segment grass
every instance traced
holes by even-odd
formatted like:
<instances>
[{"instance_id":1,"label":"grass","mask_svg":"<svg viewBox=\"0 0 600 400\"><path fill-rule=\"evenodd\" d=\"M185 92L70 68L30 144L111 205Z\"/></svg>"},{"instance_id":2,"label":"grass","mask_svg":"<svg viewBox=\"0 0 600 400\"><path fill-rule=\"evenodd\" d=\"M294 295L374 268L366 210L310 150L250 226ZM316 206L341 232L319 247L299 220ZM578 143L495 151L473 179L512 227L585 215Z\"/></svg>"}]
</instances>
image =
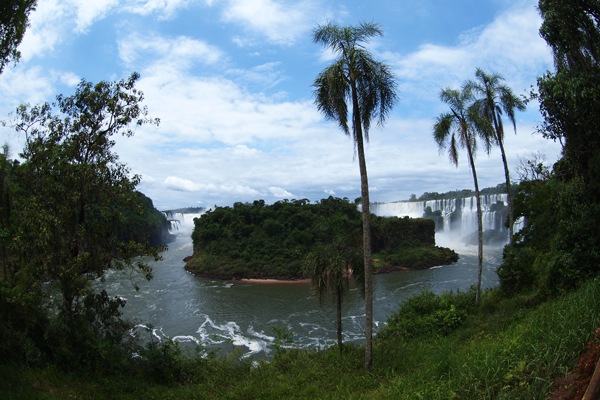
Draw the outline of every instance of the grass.
<instances>
[{"instance_id":1,"label":"grass","mask_svg":"<svg viewBox=\"0 0 600 400\"><path fill-rule=\"evenodd\" d=\"M363 367L364 348L346 344L342 353L335 347L319 351L281 350L271 362L254 366L248 361L240 361L235 354L227 358L189 360L187 380L176 384L160 385L128 376L104 377L85 377L63 373L52 368L36 369L0 367L0 392L3 399L177 399L279 399L283 398L372 399L545 399L557 378L575 367L580 354L600 323L600 279L593 279L575 292L535 305L526 294L503 298L497 290L489 290L483 294L480 308L470 308L462 324L447 335L434 333L408 338L400 334L374 343L374 366L367 372Z\"/></svg>"}]
</instances>

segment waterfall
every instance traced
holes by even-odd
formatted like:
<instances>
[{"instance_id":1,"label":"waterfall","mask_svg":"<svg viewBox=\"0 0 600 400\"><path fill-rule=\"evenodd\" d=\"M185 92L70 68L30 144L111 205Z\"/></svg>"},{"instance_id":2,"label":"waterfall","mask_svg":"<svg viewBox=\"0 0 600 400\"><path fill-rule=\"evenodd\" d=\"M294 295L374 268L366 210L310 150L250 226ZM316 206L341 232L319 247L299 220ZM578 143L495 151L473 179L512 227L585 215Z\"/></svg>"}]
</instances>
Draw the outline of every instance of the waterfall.
<instances>
[{"instance_id":1,"label":"waterfall","mask_svg":"<svg viewBox=\"0 0 600 400\"><path fill-rule=\"evenodd\" d=\"M476 196L471 197L421 201L404 201L389 203L373 203L370 207L372 213L379 216L390 216L418 218L424 217L433 219L436 223L436 232L461 238L461 240L469 240L478 232L477 219L477 211ZM505 221L508 215L507 194L480 195L481 202L483 230L489 236L493 235L496 240L508 241L508 230L505 226ZM514 229L517 233L523 226L523 220L515 221Z\"/></svg>"},{"instance_id":2,"label":"waterfall","mask_svg":"<svg viewBox=\"0 0 600 400\"><path fill-rule=\"evenodd\" d=\"M182 234L187 234L191 235L194 228L194 218L199 218L206 211L199 213L192 213L170 212L164 213L167 218L171 223L170 233L173 234L181 233Z\"/></svg>"}]
</instances>

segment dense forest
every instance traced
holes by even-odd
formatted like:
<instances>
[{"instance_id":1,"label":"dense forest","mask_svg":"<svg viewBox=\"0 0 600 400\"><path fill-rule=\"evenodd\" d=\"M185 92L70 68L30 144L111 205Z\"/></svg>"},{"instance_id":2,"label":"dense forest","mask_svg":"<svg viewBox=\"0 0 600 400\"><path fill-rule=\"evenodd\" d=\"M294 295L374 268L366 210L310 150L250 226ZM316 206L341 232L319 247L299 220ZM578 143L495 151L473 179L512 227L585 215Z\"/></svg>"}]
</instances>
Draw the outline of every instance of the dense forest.
<instances>
[{"instance_id":1,"label":"dense forest","mask_svg":"<svg viewBox=\"0 0 600 400\"><path fill-rule=\"evenodd\" d=\"M362 217L355 204L345 199L330 197L313 204L306 200L279 201L267 206L263 200L249 204L235 203L233 207L218 207L195 219L195 226L192 236L194 248L194 256L185 267L196 275L226 279L235 278L269 278L292 279L306 277L302 271L302 258L318 244L327 240L327 236L320 227L328 216L341 215L348 219L357 239L356 247L360 247ZM394 267L423 268L455 262L459 257L452 250L435 247L435 226L432 220L401 218L385 218L372 215L372 242L374 257L378 259L380 270L392 271Z\"/></svg>"},{"instance_id":2,"label":"dense forest","mask_svg":"<svg viewBox=\"0 0 600 400\"><path fill-rule=\"evenodd\" d=\"M58 96L55 103L18 107L15 129L27 138L18 163L5 146L0 157L0 378L0 392L8 398L523 398L544 398L555 389L563 399L582 398L600 355L600 104L600 6L598 1L539 0L538 8L544 21L539 32L554 52L555 68L540 77L530 97L538 101L543 118L537 133L562 145L562 158L549 169L531 159L531 174L522 179L514 197L514 218L526 217L527 225L505 249L499 272L499 286L480 293L475 287L466 292L435 294L425 290L399 305L373 343L373 364L367 372L363 362L364 346L346 344L343 352L335 348L305 351L295 348L284 328L275 329L274 358L268 363L229 357L187 355L175 341L138 340L131 335L132 323L120 318L125 300L91 288L90 280L101 278L108 268L129 268L151 278L152 272L139 255L158 257L163 248L129 239L151 240L131 218L124 229L123 206L139 212L148 201L134 191L139 181L112 151L114 134L133 135L131 125L158 124L141 105L143 94L135 88L138 74L117 82L79 83L73 96ZM260 202L217 208L198 220L193 240L196 252L202 257L229 254L250 264L268 256L279 269L296 251L305 252L321 235L310 227L320 214L307 211L338 204L322 214L340 212L360 227L355 206L342 199L327 199L310 207L303 200L276 203L269 207ZM383 254L398 244L402 220L372 218L373 247L391 260L395 254ZM35 1L10 1L24 6L13 30L0 30L0 35L21 34L7 46L3 36L0 73L6 61L19 59L17 49ZM430 240L431 220L426 222L406 239ZM259 245L255 238L286 242L286 246Z\"/></svg>"},{"instance_id":3,"label":"dense forest","mask_svg":"<svg viewBox=\"0 0 600 400\"><path fill-rule=\"evenodd\" d=\"M169 231L171 228L171 223L167 218L164 213L159 211L155 208L151 199L140 192L136 192L135 202L130 206L123 204L119 206L120 218L117 227L117 240L124 242L133 241L137 243L143 243L147 242L152 246L158 246L166 244L172 241L175 237Z\"/></svg>"}]
</instances>

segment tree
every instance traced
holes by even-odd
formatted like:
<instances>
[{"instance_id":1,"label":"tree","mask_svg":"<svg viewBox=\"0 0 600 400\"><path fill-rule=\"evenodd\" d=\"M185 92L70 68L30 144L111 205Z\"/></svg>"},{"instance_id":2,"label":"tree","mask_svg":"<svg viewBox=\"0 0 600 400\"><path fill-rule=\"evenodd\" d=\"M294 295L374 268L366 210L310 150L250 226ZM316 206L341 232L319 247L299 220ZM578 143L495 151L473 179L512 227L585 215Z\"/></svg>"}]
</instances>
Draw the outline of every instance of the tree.
<instances>
[{"instance_id":1,"label":"tree","mask_svg":"<svg viewBox=\"0 0 600 400\"><path fill-rule=\"evenodd\" d=\"M434 125L434 138L441 152L447 148L450 161L458 167L458 147L466 148L474 182L477 208L478 232L478 271L476 305L479 305L483 256L483 232L480 193L474 161L477 145L476 140L479 135L489 149L491 134L491 125L477 113L475 109L469 106L473 98L471 93L465 85L461 91L448 88L442 90L440 96L441 100L450 106L451 111L441 114Z\"/></svg>"},{"instance_id":2,"label":"tree","mask_svg":"<svg viewBox=\"0 0 600 400\"><path fill-rule=\"evenodd\" d=\"M508 86L501 84L504 78L497 74L488 74L478 67L475 74L478 81L469 81L466 88L483 97L475 101L474 106L481 116L486 119L492 124L495 144L499 146L504 168L507 193L509 228L509 253L512 254L514 235L514 216L510 175L503 143L504 139L504 132L502 118L503 111L512 123L516 134L515 108L520 111L525 111L525 105L524 101L515 96L512 91Z\"/></svg>"},{"instance_id":3,"label":"tree","mask_svg":"<svg viewBox=\"0 0 600 400\"><path fill-rule=\"evenodd\" d=\"M544 153L539 151L535 152L532 152L529 158L525 157L519 157L517 166L516 167L516 172L521 182L528 181L544 181L550 179L551 175L551 171L549 167L545 165L546 157Z\"/></svg>"},{"instance_id":4,"label":"tree","mask_svg":"<svg viewBox=\"0 0 600 400\"><path fill-rule=\"evenodd\" d=\"M14 197L15 209L13 213L18 220L11 242L10 271L6 280L25 287L24 296L48 280L54 282L61 291L60 301L54 302L57 331L64 331L63 339L71 357L76 357L85 347L90 335L111 330L97 327L115 323L120 326L117 309L125 303L119 299L109 299L104 291L96 295L89 285L89 281L103 276L104 271L109 268L121 269L126 267L139 270L149 279L152 269L136 255L150 255L157 259L162 248L118 240L117 233L123 205L135 206L136 194L133 190L139 181L138 175L131 176L128 167L119 161L112 149L115 143L112 137L118 134L133 136L131 125L158 124L158 119L149 119L147 109L141 106L143 94L134 87L139 75L135 73L125 80L94 84L81 80L73 96L57 96L56 102L33 106L23 105L18 108L15 129L26 136L26 144L21 156L24 161L16 170L19 191Z\"/></svg>"},{"instance_id":5,"label":"tree","mask_svg":"<svg viewBox=\"0 0 600 400\"><path fill-rule=\"evenodd\" d=\"M338 345L340 352L343 348L342 333L342 306L343 298L349 290L349 277L353 276L364 294L364 262L362 253L360 249L360 236L349 218L341 213L321 221L320 226L325 233L327 243L318 244L313 251L307 254L303 261L303 272L311 277L311 289L321 307L329 293L333 296L336 306L336 325Z\"/></svg>"},{"instance_id":6,"label":"tree","mask_svg":"<svg viewBox=\"0 0 600 400\"><path fill-rule=\"evenodd\" d=\"M600 44L600 5L598 1L588 0L576 1L540 0L538 8L544 20L539 32L554 52L555 71L547 73L538 79L538 92L537 97L540 102L540 110L545 120L539 130L545 137L564 141L563 159L570 164L572 173L582 176L587 183L596 179L600 165L600 136L597 131L600 124ZM600 189L598 189L596 202L600 197Z\"/></svg>"},{"instance_id":7,"label":"tree","mask_svg":"<svg viewBox=\"0 0 600 400\"><path fill-rule=\"evenodd\" d=\"M30 12L35 10L36 0L3 0L0 4L0 72L1 74L6 64L11 61L17 62L20 57L20 52L16 49L21 42L26 29L28 25L28 17Z\"/></svg>"},{"instance_id":8,"label":"tree","mask_svg":"<svg viewBox=\"0 0 600 400\"><path fill-rule=\"evenodd\" d=\"M337 57L335 61L318 75L313 85L316 105L326 118L337 122L342 131L353 138L358 156L361 181L361 197L363 220L363 244L365 271L365 368L370 368L372 361L373 290L372 285L372 271L369 196L368 181L363 138L368 141L371 119L377 120L378 125L382 126L397 99L395 77L388 66L373 59L372 55L364 49L364 44L368 43L372 37L383 35L378 23L362 23L357 26L340 27L331 23L317 26L313 33L314 42L329 48ZM351 131L348 122L348 101L352 108Z\"/></svg>"}]
</instances>

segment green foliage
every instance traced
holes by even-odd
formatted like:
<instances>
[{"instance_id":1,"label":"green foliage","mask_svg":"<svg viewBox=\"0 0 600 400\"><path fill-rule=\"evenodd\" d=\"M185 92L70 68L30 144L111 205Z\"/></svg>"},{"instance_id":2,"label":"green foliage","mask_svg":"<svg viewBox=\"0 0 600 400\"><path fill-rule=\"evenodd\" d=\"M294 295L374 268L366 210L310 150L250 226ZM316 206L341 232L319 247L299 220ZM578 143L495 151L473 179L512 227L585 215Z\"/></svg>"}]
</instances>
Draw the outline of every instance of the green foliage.
<instances>
[{"instance_id":1,"label":"green foliage","mask_svg":"<svg viewBox=\"0 0 600 400\"><path fill-rule=\"evenodd\" d=\"M133 241L139 243L144 243L148 242L151 246L160 246L172 240L169 231L171 224L163 213L154 208L152 200L143 194L136 191L135 196L134 205L122 204L118 207L120 215L119 221L117 227L117 239L122 242L126 242Z\"/></svg>"},{"instance_id":2,"label":"green foliage","mask_svg":"<svg viewBox=\"0 0 600 400\"><path fill-rule=\"evenodd\" d=\"M280 357L285 353L284 349L288 348L293 342L294 332L286 326L272 326L271 329L275 335L275 338L273 342L273 345L275 349L275 358Z\"/></svg>"},{"instance_id":3,"label":"green foliage","mask_svg":"<svg viewBox=\"0 0 600 400\"><path fill-rule=\"evenodd\" d=\"M192 214L196 213L196 214L204 212L206 209L206 207L184 207L186 208L182 208L176 209L163 211L165 214L170 215L177 213L183 213Z\"/></svg>"},{"instance_id":4,"label":"green foliage","mask_svg":"<svg viewBox=\"0 0 600 400\"><path fill-rule=\"evenodd\" d=\"M381 217L373 215L371 220L372 234L372 248L374 253L392 249L413 244L419 246L428 245L435 246L435 224L433 220L427 219L412 219L408 217L398 218L400 217Z\"/></svg>"},{"instance_id":5,"label":"green foliage","mask_svg":"<svg viewBox=\"0 0 600 400\"><path fill-rule=\"evenodd\" d=\"M590 161L597 157L600 142L597 130L600 125L600 91L600 28L597 23L600 13L600 5L594 1L572 1L540 0L539 8L544 20L540 32L554 51L556 72L548 72L538 80L538 97L544 122L540 129L544 136L552 139L564 141L564 159L570 162L574 172L587 178L594 178L589 171Z\"/></svg>"},{"instance_id":6,"label":"green foliage","mask_svg":"<svg viewBox=\"0 0 600 400\"><path fill-rule=\"evenodd\" d=\"M447 335L463 324L467 317L468 313L473 311L473 305L475 301L475 287L468 292L446 292L441 295L436 295L428 290L415 294L400 305L399 310L388 317L387 324L379 331L377 336L379 340L384 340L399 336L406 338L423 338L432 336Z\"/></svg>"},{"instance_id":7,"label":"green foliage","mask_svg":"<svg viewBox=\"0 0 600 400\"><path fill-rule=\"evenodd\" d=\"M520 184L521 191L515 198L515 215L525 217L526 225L516 236L517 240L512 257L505 252L505 258L498 270L502 290L507 293L535 288L541 297L572 289L585 280L599 273L600 257L600 239L597 234L597 226L600 221L600 208L595 200L594 193L581 177L575 176L565 180L562 174L566 163L563 159L555 165L553 174L549 180L524 181Z\"/></svg>"},{"instance_id":8,"label":"green foliage","mask_svg":"<svg viewBox=\"0 0 600 400\"><path fill-rule=\"evenodd\" d=\"M23 105L18 108L14 128L25 137L26 143L21 156L23 163L10 162L6 147L0 159L0 216L0 247L3 274L0 289L0 352L3 360L21 361L31 365L53 364L63 369L92 372L122 371L131 353L132 342L128 333L131 325L120 318L124 300L109 298L105 291L95 293L89 281L102 277L107 268L132 268L151 278L151 268L138 256L148 255L158 259L162 247L151 247L149 234L139 232L166 221L158 217L149 199L133 190L139 181L137 175L130 176L129 170L112 150L115 143L112 137L117 134L131 136L133 131L130 125L156 124L159 120L151 120L142 106L143 94L134 87L139 75L133 74L129 79L116 82L101 82L95 85L82 81L72 96L57 96L56 102L35 106Z\"/></svg>"},{"instance_id":9,"label":"green foliage","mask_svg":"<svg viewBox=\"0 0 600 400\"><path fill-rule=\"evenodd\" d=\"M600 142L598 132L600 109L599 83L600 79L600 29L597 24L600 8L597 2L589 1L578 2L550 0L540 0L539 9L544 19L540 32L554 52L556 70L538 79L538 92L532 96L539 101L544 120L538 130L544 137L559 141L563 146L563 156L554 166L552 173L543 170L540 165L530 165L533 179L521 182L521 193L515 198L515 212L526 219L526 227L518 234L513 255L505 254L505 259L499 270L501 288L507 293L517 290L535 290L536 296L543 297L571 290L590 277L598 274L600 267L600 238L596 232L600 219Z\"/></svg>"},{"instance_id":10,"label":"green foliage","mask_svg":"<svg viewBox=\"0 0 600 400\"><path fill-rule=\"evenodd\" d=\"M377 272L391 272L402 268L419 269L426 269L435 266L451 264L458 261L459 255L451 249L430 245L422 246L424 245L415 246L413 242L396 248L385 250L381 253L374 253L374 265Z\"/></svg>"},{"instance_id":11,"label":"green foliage","mask_svg":"<svg viewBox=\"0 0 600 400\"><path fill-rule=\"evenodd\" d=\"M263 200L248 204L237 203L232 207L218 207L195 220L195 226L192 236L194 247L194 256L185 267L199 275L222 278L265 278L270 277L287 279L308 276L302 272L301 262L304 256L320 245L332 243L331 234L322 228L322 220L337 215L359 232L362 221L361 215L357 208L346 199L329 197L311 205L307 200L282 201L266 206ZM397 248L408 245L417 246L434 246L434 224L431 220L400 218L383 218L372 215L372 245L375 251L387 250L391 254ZM361 248L360 243L355 243L356 247Z\"/></svg>"},{"instance_id":12,"label":"green foliage","mask_svg":"<svg viewBox=\"0 0 600 400\"><path fill-rule=\"evenodd\" d=\"M341 311L343 299L349 290L349 280L352 275L359 285L364 296L365 271L364 264L364 255L360 249L361 237L359 225L354 221L350 220L347 215L338 214L325 218L321 218L317 224L324 237L323 243L318 244L303 258L303 273L311 278L311 289L320 306L324 303L325 298L328 294L332 295L336 304L336 325L339 348L342 352L342 330Z\"/></svg>"},{"instance_id":13,"label":"green foliage","mask_svg":"<svg viewBox=\"0 0 600 400\"><path fill-rule=\"evenodd\" d=\"M144 381L162 385L168 385L176 383L190 383L202 377L205 360L199 356L200 348L196 348L196 354L190 354L182 349L179 343L168 338L161 340L157 339L152 333L153 327L149 326L145 328L151 339L144 344L136 346L134 356L131 360L129 372L142 378Z\"/></svg>"},{"instance_id":14,"label":"green foliage","mask_svg":"<svg viewBox=\"0 0 600 400\"><path fill-rule=\"evenodd\" d=\"M36 0L4 0L0 6L0 74L4 68L10 61L17 62L20 57L20 52L16 49L21 42L26 29L29 24L28 22L29 14L34 10L36 5Z\"/></svg>"}]
</instances>

